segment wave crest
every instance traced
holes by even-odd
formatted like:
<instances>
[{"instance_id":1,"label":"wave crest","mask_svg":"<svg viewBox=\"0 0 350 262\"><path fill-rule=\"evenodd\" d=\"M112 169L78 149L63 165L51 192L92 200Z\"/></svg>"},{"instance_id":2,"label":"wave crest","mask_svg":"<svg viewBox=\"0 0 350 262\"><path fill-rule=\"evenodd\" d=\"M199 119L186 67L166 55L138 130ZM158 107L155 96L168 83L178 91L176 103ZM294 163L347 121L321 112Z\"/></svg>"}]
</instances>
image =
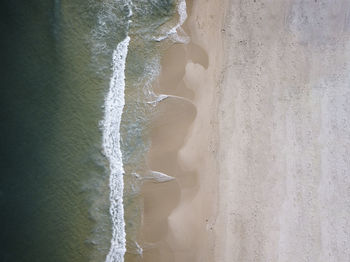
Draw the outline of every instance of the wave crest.
<instances>
[{"instance_id":1,"label":"wave crest","mask_svg":"<svg viewBox=\"0 0 350 262\"><path fill-rule=\"evenodd\" d=\"M105 100L105 112L103 124L103 146L105 154L109 161L110 165L110 211L112 222L112 233L111 246L108 254L106 258L106 262L120 262L124 261L124 256L126 249L126 242L123 199L123 191L124 187L123 176L124 172L120 144L120 124L125 101L124 95L125 85L125 66L128 50L128 46L130 41L130 37L126 37L123 41L119 43L113 53L112 74L109 91Z\"/></svg>"}]
</instances>

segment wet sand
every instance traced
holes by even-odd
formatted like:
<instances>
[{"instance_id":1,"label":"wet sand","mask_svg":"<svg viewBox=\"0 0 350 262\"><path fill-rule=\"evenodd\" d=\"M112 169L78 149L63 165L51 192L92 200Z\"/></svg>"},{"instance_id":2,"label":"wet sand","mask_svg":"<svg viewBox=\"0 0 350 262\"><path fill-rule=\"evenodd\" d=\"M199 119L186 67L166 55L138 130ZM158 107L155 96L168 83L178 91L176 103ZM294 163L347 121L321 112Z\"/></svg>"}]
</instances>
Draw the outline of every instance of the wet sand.
<instances>
[{"instance_id":1,"label":"wet sand","mask_svg":"<svg viewBox=\"0 0 350 262\"><path fill-rule=\"evenodd\" d=\"M143 186L144 206L143 223L140 241L145 246L142 261L199 261L203 262L260 261L349 261L350 257L350 157L350 78L350 46L349 42L350 22L350 4L346 1L268 1L187 1L189 17L183 27L191 39L190 44L175 44L163 56L161 75L154 88L156 93L180 96L186 99L168 98L158 104L158 113L152 126L152 145L148 157L150 168L172 176L175 180L164 183L148 183Z\"/></svg>"},{"instance_id":2,"label":"wet sand","mask_svg":"<svg viewBox=\"0 0 350 262\"><path fill-rule=\"evenodd\" d=\"M190 37L190 42L185 44L175 44L166 51L163 57L161 65L162 70L159 78L154 87L155 93L176 96L165 99L157 105L157 113L153 122L151 136L152 143L148 158L150 169L159 171L175 178L175 180L164 183L148 183L143 186L144 206L143 223L140 241L145 246L142 261L189 261L213 261L213 224L216 214L215 210L216 206L218 174L216 164L216 153L217 135L215 130L217 99L215 88L220 71L217 66L216 50L221 50L220 46L212 48L212 53L208 54L209 46L202 45L202 40L195 36L199 30L196 25L196 16L202 12L198 2L193 5L191 1L187 1L189 17L183 27L186 32ZM220 37L221 32L212 27L213 36ZM205 19L214 21L207 13ZM214 46L222 43L212 40ZM217 19L222 10L217 10Z\"/></svg>"}]
</instances>

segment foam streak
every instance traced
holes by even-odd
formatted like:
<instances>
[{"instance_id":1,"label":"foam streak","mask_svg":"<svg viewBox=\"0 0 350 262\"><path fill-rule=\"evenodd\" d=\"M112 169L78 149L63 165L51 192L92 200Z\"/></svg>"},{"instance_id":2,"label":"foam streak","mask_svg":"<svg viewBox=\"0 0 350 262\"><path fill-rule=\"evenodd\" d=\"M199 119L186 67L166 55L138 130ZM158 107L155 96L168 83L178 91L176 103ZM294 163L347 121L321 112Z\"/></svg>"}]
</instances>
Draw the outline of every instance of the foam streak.
<instances>
[{"instance_id":1,"label":"foam streak","mask_svg":"<svg viewBox=\"0 0 350 262\"><path fill-rule=\"evenodd\" d=\"M103 124L103 146L105 154L109 161L110 165L110 211L112 222L112 233L111 246L108 254L106 258L106 262L123 262L126 249L124 212L123 201L123 190L124 186L123 177L124 170L123 168L122 155L120 147L120 125L123 109L125 102L124 96L125 84L125 66L130 38L126 37L123 41L119 43L116 49L113 53L113 70L110 82L110 88L105 101L105 112Z\"/></svg>"},{"instance_id":2,"label":"foam streak","mask_svg":"<svg viewBox=\"0 0 350 262\"><path fill-rule=\"evenodd\" d=\"M188 38L185 33L181 27L187 18L187 14L186 1L184 0L179 0L178 4L177 5L177 9L179 16L179 22L172 28L163 36L153 39L156 41L161 41L169 37L175 42L186 43L188 42ZM179 36L178 34L178 30L182 35L186 35L184 36Z\"/></svg>"}]
</instances>

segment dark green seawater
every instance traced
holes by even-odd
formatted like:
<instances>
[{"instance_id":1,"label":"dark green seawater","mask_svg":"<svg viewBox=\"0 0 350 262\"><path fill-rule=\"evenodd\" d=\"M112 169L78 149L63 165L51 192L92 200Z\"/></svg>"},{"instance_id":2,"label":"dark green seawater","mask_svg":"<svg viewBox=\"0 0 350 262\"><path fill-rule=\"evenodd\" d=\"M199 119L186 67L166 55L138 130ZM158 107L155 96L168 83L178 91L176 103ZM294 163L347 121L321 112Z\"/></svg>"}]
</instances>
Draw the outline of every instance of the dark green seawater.
<instances>
[{"instance_id":1,"label":"dark green seawater","mask_svg":"<svg viewBox=\"0 0 350 262\"><path fill-rule=\"evenodd\" d=\"M89 240L93 237L94 221L89 213L92 191L90 182L97 174L104 181L108 176L103 165L99 163L100 139L99 121L102 117L103 94L105 80L98 77L91 66L91 49L86 43L86 38L95 22L93 12L86 1L74 1L67 3L56 1L35 1L6 0L1 2L1 68L2 76L0 96L1 102L1 169L0 192L1 232L0 261L88 261L91 254Z\"/></svg>"},{"instance_id":2,"label":"dark green seawater","mask_svg":"<svg viewBox=\"0 0 350 262\"><path fill-rule=\"evenodd\" d=\"M109 164L103 153L101 124L104 114L103 106L111 75L112 54L119 42L129 35L131 39L126 66L125 106L121 127L123 160L125 172L125 215L127 238L127 251L137 255L135 239L141 208L138 207L137 186L133 174L144 171L144 156L147 151L147 124L153 107L147 104L154 96L150 87L159 70L159 58L162 47L154 38L161 36L163 32L176 24L176 1L166 0L133 1L132 6L130 1L54 0L3 0L0 4L0 47L1 81L0 96L1 106L0 149L0 262L27 262L104 261L109 250L112 233L112 224L109 209ZM128 17L130 5L134 16Z\"/></svg>"}]
</instances>

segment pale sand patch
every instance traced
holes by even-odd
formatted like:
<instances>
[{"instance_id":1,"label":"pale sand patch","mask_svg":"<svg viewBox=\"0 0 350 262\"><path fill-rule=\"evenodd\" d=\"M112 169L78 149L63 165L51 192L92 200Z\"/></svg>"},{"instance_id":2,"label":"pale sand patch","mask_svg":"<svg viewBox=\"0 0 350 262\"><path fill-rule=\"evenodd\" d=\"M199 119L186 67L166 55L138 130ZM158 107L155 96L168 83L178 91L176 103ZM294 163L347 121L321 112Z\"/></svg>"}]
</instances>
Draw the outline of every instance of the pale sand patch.
<instances>
[{"instance_id":1,"label":"pale sand patch","mask_svg":"<svg viewBox=\"0 0 350 262\"><path fill-rule=\"evenodd\" d=\"M350 1L258 1L231 1L225 24L225 69L219 106L219 135L220 141L219 160L220 174L219 209L216 226L215 261L281 261L344 262L350 260L350 135L350 22L349 17Z\"/></svg>"}]
</instances>

